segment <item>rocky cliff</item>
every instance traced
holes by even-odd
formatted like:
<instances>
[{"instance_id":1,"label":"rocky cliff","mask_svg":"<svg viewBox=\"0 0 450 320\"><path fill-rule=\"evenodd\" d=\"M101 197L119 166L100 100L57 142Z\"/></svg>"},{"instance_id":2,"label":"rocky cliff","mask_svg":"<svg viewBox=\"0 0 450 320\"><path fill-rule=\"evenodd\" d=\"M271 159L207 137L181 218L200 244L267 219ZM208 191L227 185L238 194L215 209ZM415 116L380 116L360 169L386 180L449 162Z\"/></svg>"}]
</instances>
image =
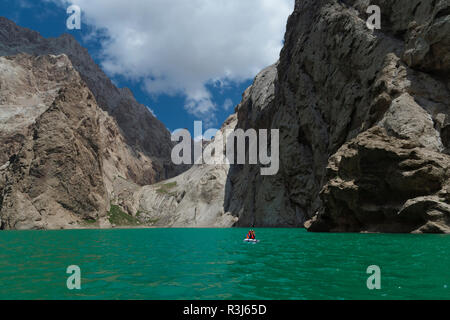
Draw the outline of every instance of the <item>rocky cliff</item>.
<instances>
[{"instance_id":1,"label":"rocky cliff","mask_svg":"<svg viewBox=\"0 0 450 320\"><path fill-rule=\"evenodd\" d=\"M171 179L149 186L138 186L124 179L116 179L114 183L113 199L128 215L132 216L142 224L159 227L232 227L237 221L237 217L226 211L227 187L229 183L229 164L220 164L212 165L204 164L193 166L187 171ZM238 121L236 115L231 115L225 122L220 130L223 135L227 129L234 130ZM223 144L223 140L213 139L212 141L204 144L214 153L219 144Z\"/></svg>"},{"instance_id":2,"label":"rocky cliff","mask_svg":"<svg viewBox=\"0 0 450 320\"><path fill-rule=\"evenodd\" d=\"M334 232L391 232L450 233L450 0L298 0L288 22L284 46L278 62L262 71L243 95L241 102L222 128L255 129L280 129L280 170L275 176L261 176L259 165L237 165L195 166L175 178L178 169L169 164L171 143L164 127L144 108L136 102L129 91L117 89L93 62L87 53L69 36L45 40L35 32L20 28L5 19L0 19L0 91L1 95L0 138L3 146L0 157L0 216L2 228L52 228L76 226L94 221L108 227L106 212L110 201L117 205L114 212L120 219L153 226L212 227L244 226L271 227L307 227L309 231ZM372 31L366 26L368 5L378 5L381 9L381 29ZM171 178L151 186L156 180Z\"/></svg>"},{"instance_id":3,"label":"rocky cliff","mask_svg":"<svg viewBox=\"0 0 450 320\"><path fill-rule=\"evenodd\" d=\"M237 109L239 128L272 128L280 130L280 173L271 177L261 177L253 166L235 166L230 170L231 182L228 192L233 195L227 209L239 218L238 225L279 226L307 226L310 231L429 232L450 232L450 171L449 142L450 120L450 2L446 0L423 1L419 0L370 0L297 0L294 11L289 20L279 63L259 76ZM368 18L366 10L370 4L381 7L382 29L373 31L365 25Z\"/></svg>"},{"instance_id":4,"label":"rocky cliff","mask_svg":"<svg viewBox=\"0 0 450 320\"><path fill-rule=\"evenodd\" d=\"M172 144L169 131L151 113L146 107L136 102L129 90L116 88L90 57L88 53L69 35L54 39L45 39L33 31L19 27L7 19L0 18L0 211L0 229L43 229L72 228L94 224L108 228L107 213L109 209L114 180L121 177L139 185L151 184L174 176L186 168L174 166L171 162Z\"/></svg>"},{"instance_id":5,"label":"rocky cliff","mask_svg":"<svg viewBox=\"0 0 450 320\"><path fill-rule=\"evenodd\" d=\"M65 34L60 37L46 39L36 32L16 25L8 19L0 17L0 56L11 56L24 53L34 56L66 54L72 65L93 94L98 106L114 119L131 152L136 160L137 165L131 165L125 177L139 184L150 184L171 177L184 171L186 167L175 167L170 160L171 149L173 145L170 139L170 133L162 123L152 115L148 109L136 101L128 88L118 89L93 60L86 49L81 46L71 35ZM144 164L144 162L151 162L150 166Z\"/></svg>"}]
</instances>

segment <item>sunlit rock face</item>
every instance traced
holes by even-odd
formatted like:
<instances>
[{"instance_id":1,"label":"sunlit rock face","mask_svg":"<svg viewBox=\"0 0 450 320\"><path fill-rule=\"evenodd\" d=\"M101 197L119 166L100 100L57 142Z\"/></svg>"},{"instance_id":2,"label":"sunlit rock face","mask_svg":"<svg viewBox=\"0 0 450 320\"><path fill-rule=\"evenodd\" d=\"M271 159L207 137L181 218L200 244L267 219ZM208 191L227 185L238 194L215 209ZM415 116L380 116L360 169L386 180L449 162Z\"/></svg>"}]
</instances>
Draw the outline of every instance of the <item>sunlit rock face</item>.
<instances>
[{"instance_id":1,"label":"sunlit rock face","mask_svg":"<svg viewBox=\"0 0 450 320\"><path fill-rule=\"evenodd\" d=\"M169 131L151 113L146 107L137 103L129 90L116 88L90 57L88 53L70 36L66 35L53 39L44 39L36 32L19 27L5 18L0 18L0 223L1 229L51 229L85 227L87 223L103 227L110 226L106 216L109 209L113 183L119 176L139 185L148 185L171 177L187 168L174 166L171 161L172 144Z\"/></svg>"},{"instance_id":2,"label":"sunlit rock face","mask_svg":"<svg viewBox=\"0 0 450 320\"><path fill-rule=\"evenodd\" d=\"M310 231L431 232L449 232L450 219L449 202L449 171L450 123L449 115L450 87L449 65L450 49L450 4L448 0L425 1L413 0L386 1L336 0L298 0L288 22L285 43L274 75L264 89L248 89L238 110L238 127L275 128L280 129L280 172L274 177L262 177L254 167L231 167L230 201L228 209L240 218L238 225L277 226L303 226L305 222ZM368 5L378 5L381 10L381 29L372 31L365 25L369 16L366 12ZM257 95L265 90L272 94L261 94Z\"/></svg>"},{"instance_id":3,"label":"sunlit rock face","mask_svg":"<svg viewBox=\"0 0 450 320\"><path fill-rule=\"evenodd\" d=\"M173 146L170 137L170 133L160 121L154 117L150 111L145 106L138 103L129 89L125 88L121 89L117 88L93 60L86 49L81 46L72 36L65 34L57 38L44 38L34 31L15 25L12 21L0 17L0 56L11 56L24 53L34 56L47 55L66 55L69 59L71 64L92 93L98 106L110 116L117 125L121 134L130 148L130 155L135 158L138 167L131 165L126 177L139 184L149 184L172 177L186 170L187 166L176 166L171 163L171 150Z\"/></svg>"},{"instance_id":4,"label":"sunlit rock face","mask_svg":"<svg viewBox=\"0 0 450 320\"><path fill-rule=\"evenodd\" d=\"M114 181L113 201L119 205L124 211L140 220L144 224L157 227L205 227L224 228L231 227L236 224L238 218L227 210L225 204L227 197L226 193L229 182L229 164L224 163L214 165L206 164L194 165L187 171L171 179L152 185L142 187L120 178ZM234 113L225 122L219 131L224 135L226 130L233 130L237 123L237 117ZM205 144L215 150L220 150L219 144L225 144L219 139L215 139Z\"/></svg>"}]
</instances>

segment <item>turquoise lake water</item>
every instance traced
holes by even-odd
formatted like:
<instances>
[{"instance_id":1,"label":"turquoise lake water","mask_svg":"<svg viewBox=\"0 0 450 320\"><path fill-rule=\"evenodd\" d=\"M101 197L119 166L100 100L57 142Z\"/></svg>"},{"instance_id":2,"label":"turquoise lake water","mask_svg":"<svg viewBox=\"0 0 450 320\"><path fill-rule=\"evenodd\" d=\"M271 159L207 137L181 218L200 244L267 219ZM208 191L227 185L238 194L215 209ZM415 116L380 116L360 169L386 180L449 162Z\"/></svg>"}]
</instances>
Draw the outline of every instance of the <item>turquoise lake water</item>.
<instances>
[{"instance_id":1,"label":"turquoise lake water","mask_svg":"<svg viewBox=\"0 0 450 320\"><path fill-rule=\"evenodd\" d=\"M440 235L330 234L312 234L300 229L256 229L257 238L262 241L258 244L247 244L242 241L248 230L242 229L140 229L136 230L22 231L0 231L0 299L233 299L402 299L450 299L450 236ZM65 272L69 265L78 265L81 269L81 290L69 291L65 283L70 275ZM366 272L369 265L378 265L381 269L381 290L368 290L366 283L369 276Z\"/></svg>"}]
</instances>

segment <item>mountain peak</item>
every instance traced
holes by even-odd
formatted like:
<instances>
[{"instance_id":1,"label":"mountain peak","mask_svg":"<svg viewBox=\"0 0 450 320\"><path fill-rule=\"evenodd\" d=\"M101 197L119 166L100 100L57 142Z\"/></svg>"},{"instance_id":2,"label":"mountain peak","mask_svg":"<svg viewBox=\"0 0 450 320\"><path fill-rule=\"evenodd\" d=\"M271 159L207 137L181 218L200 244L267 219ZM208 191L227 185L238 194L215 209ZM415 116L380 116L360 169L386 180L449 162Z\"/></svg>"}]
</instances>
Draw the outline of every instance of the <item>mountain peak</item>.
<instances>
[{"instance_id":1,"label":"mountain peak","mask_svg":"<svg viewBox=\"0 0 450 320\"><path fill-rule=\"evenodd\" d=\"M158 164L156 169L157 175L156 180L168 178L180 172L181 168L175 168L170 159L172 144L168 131L162 123L143 105L136 101L130 89L126 88L118 89L91 57L89 53L72 35L65 33L56 38L44 38L39 33L17 25L9 19L2 17L0 23L4 25L0 30L0 56L12 56L21 53L26 53L33 56L46 55L57 55L64 54L68 56L73 66L78 72L93 94L100 108L101 108L114 118L121 130L128 144L133 148L154 159L162 162ZM157 136L158 143L150 142L148 137ZM138 183L151 183L155 180L139 180Z\"/></svg>"}]
</instances>

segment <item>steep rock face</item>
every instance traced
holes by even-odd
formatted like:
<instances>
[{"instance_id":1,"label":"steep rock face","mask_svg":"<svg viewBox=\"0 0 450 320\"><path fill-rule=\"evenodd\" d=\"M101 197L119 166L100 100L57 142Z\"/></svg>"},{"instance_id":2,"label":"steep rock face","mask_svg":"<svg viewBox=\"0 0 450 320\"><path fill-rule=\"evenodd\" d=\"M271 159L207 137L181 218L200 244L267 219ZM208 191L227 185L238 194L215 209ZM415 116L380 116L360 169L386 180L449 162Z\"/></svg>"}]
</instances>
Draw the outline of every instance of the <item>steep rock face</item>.
<instances>
[{"instance_id":1,"label":"steep rock face","mask_svg":"<svg viewBox=\"0 0 450 320\"><path fill-rule=\"evenodd\" d=\"M19 27L7 19L0 17L0 229L46 229L75 228L94 225L102 227L111 227L107 218L114 182L119 176L139 185L154 183L173 176L187 167L174 167L170 158L172 144L169 131L152 115L146 107L137 103L128 89L117 89L93 61L87 52L71 37L66 35L56 39L44 39L36 32Z\"/></svg>"},{"instance_id":2,"label":"steep rock face","mask_svg":"<svg viewBox=\"0 0 450 320\"><path fill-rule=\"evenodd\" d=\"M119 204L121 208L144 224L155 226L172 227L231 227L236 223L237 218L225 210L226 192L226 186L229 182L228 174L230 165L226 164L210 165L193 165L189 170L178 176L154 185L141 187L119 178L114 181L114 202ZM237 123L237 115L232 115L225 122L220 130L223 134L227 129L234 129ZM225 143L216 139L206 145L213 148L220 143Z\"/></svg>"},{"instance_id":3,"label":"steep rock face","mask_svg":"<svg viewBox=\"0 0 450 320\"><path fill-rule=\"evenodd\" d=\"M43 229L74 228L95 222L100 226L109 227L105 214L109 209L113 183L119 177L131 178L134 171L143 179L151 180L156 176L154 166L151 160L129 146L115 120L98 106L94 96L66 55L51 55L31 56L27 54L20 54L16 56L0 57L0 91L1 95L0 114L0 139L2 143L0 174L0 206L1 228L8 229Z\"/></svg>"},{"instance_id":4,"label":"steep rock face","mask_svg":"<svg viewBox=\"0 0 450 320\"><path fill-rule=\"evenodd\" d=\"M0 216L2 229L51 229L75 227L84 221L97 220L102 223L107 210L108 198L104 182L103 157L104 143L99 124L107 116L98 107L92 94L71 64L67 56L42 56L36 57L22 54L14 57L0 57L0 67L4 72L0 75L2 87L2 96L0 134L8 149L3 150L3 157L13 150L7 161L0 169L1 178L0 189ZM7 142L13 136L13 142Z\"/></svg>"},{"instance_id":5,"label":"steep rock face","mask_svg":"<svg viewBox=\"0 0 450 320\"><path fill-rule=\"evenodd\" d=\"M449 140L449 123L450 80L448 69L449 50L450 4L448 0L425 1L405 0L394 1L334 0L298 0L288 22L284 48L281 53L273 88L273 97L265 105L260 121L254 119L253 110L261 108L257 99L245 95L240 107L238 127L271 128L280 129L280 172L274 177L262 177L250 167L233 167L230 172L235 173L231 190L234 200L229 206L231 213L245 218L238 222L243 225L254 223L261 226L282 225L302 225L307 219L316 218L306 224L312 230L419 232L448 232L448 199L446 195ZM366 9L370 4L380 6L382 15L382 30L370 31L366 25ZM372 137L377 148L371 152L359 145L368 139L365 132L374 127L381 128ZM384 208L382 199L368 199L366 191L397 198L394 204L387 199ZM398 179L393 185L388 174L375 174L365 167L369 162L374 171L392 170ZM337 159L345 159L346 152L353 154L353 171L347 175L347 163ZM405 152L408 144L415 144L417 152ZM381 159L388 157L384 162L385 167L367 159ZM425 208L419 220L419 208ZM431 174L422 174L427 170L431 170ZM392 145L399 149L392 152ZM266 209L272 203L274 209ZM347 144L353 140L351 149Z\"/></svg>"},{"instance_id":6,"label":"steep rock face","mask_svg":"<svg viewBox=\"0 0 450 320\"><path fill-rule=\"evenodd\" d=\"M376 126L361 134L356 138L343 146L337 153L330 158L326 178L327 182L321 194L324 204L323 211L309 223L311 231L356 232L360 231L409 232L450 232L450 195L449 191L450 173L450 156L422 147L420 143L407 139L398 139L389 136L385 129Z\"/></svg>"},{"instance_id":7,"label":"steep rock face","mask_svg":"<svg viewBox=\"0 0 450 320\"><path fill-rule=\"evenodd\" d=\"M0 17L0 56L9 56L21 53L27 53L34 56L51 54L56 55L64 54L68 56L73 66L78 72L93 94L99 107L106 111L117 122L121 135L126 139L126 143L130 146L130 154L135 158L136 166L131 165L125 177L141 185L154 183L174 176L186 170L186 166L174 166L170 160L171 149L173 145L170 139L170 133L160 121L155 118L147 108L136 101L128 88L118 89L91 58L87 50L80 45L72 36L65 34L58 38L43 38L39 33L16 25L6 18ZM147 163L151 163L150 168Z\"/></svg>"},{"instance_id":8,"label":"steep rock face","mask_svg":"<svg viewBox=\"0 0 450 320\"><path fill-rule=\"evenodd\" d=\"M298 227L303 225L303 217L297 214L291 205L285 184L286 180L282 173L274 176L260 176L261 165L231 165L229 176L229 182L226 186L226 196L225 209L238 218L237 226L248 226L253 225L271 227ZM238 119L237 128L245 130L252 129L270 129L277 107L275 103L275 85L277 81L277 63L265 69L257 75L252 86L245 91L242 102L236 108ZM279 139L285 139L281 135Z\"/></svg>"}]
</instances>

